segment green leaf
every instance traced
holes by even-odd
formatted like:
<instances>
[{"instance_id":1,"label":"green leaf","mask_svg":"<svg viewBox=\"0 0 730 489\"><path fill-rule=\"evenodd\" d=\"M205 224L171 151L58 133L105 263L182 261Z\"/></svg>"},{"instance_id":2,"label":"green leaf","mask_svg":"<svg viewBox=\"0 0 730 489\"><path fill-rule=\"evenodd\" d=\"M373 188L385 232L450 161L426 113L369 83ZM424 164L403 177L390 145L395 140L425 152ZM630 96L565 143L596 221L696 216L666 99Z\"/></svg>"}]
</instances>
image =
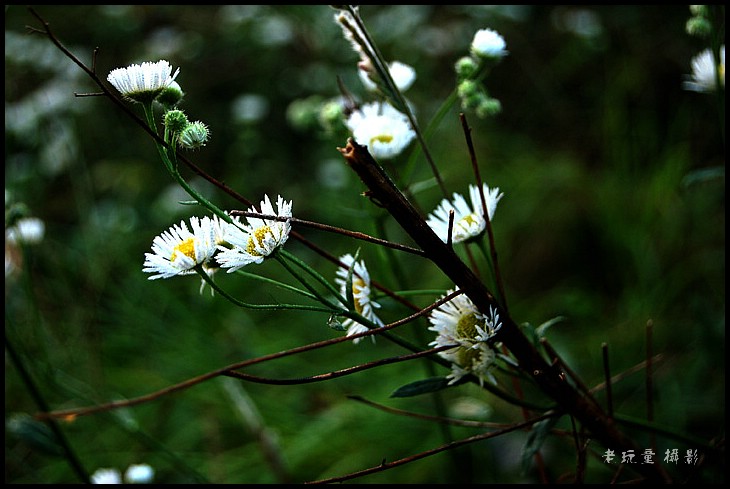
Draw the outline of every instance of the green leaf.
<instances>
[{"instance_id":1,"label":"green leaf","mask_svg":"<svg viewBox=\"0 0 730 489\"><path fill-rule=\"evenodd\" d=\"M22 441L32 447L49 455L60 456L64 454L64 450L58 442L54 434L47 424L34 419L30 415L18 413L10 416L6 423L6 429Z\"/></svg>"},{"instance_id":2,"label":"green leaf","mask_svg":"<svg viewBox=\"0 0 730 489\"><path fill-rule=\"evenodd\" d=\"M550 432L559 421L560 417L552 417L535 424L530 432L522 454L522 466L524 473L529 470L533 457L539 450Z\"/></svg>"},{"instance_id":3,"label":"green leaf","mask_svg":"<svg viewBox=\"0 0 730 489\"><path fill-rule=\"evenodd\" d=\"M445 377L433 377L426 379L417 381L400 387L393 392L390 397L409 397L432 392L436 392L450 386L448 384L449 380Z\"/></svg>"}]
</instances>

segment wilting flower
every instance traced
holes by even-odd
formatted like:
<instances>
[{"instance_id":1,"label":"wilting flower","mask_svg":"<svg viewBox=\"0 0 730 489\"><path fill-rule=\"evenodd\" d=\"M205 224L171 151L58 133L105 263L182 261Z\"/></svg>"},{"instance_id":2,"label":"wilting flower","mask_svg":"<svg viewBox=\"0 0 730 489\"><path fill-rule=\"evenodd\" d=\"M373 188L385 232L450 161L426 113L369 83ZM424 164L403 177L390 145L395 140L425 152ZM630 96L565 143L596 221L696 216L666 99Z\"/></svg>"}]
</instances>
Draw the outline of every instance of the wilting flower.
<instances>
[{"instance_id":1,"label":"wilting flower","mask_svg":"<svg viewBox=\"0 0 730 489\"><path fill-rule=\"evenodd\" d=\"M374 313L374 309L380 308L380 304L370 299L370 278L367 268L362 260L355 262L354 258L350 253L340 257L340 261L348 268L338 268L335 282L340 285L341 294L344 298L348 296L348 287L352 287L351 291L353 298L355 310L365 318L382 327L383 321ZM368 331L368 327L355 321L348 317L341 325L347 329L347 336L349 336L366 331ZM351 284L346 281L352 269ZM358 338L352 341L357 344L362 338Z\"/></svg>"},{"instance_id":2,"label":"wilting flower","mask_svg":"<svg viewBox=\"0 0 730 489\"><path fill-rule=\"evenodd\" d=\"M405 149L415 137L415 133L407 117L389 104L374 102L365 105L354 111L346 121L346 125L352 133L354 138L359 144L367 146L370 153L376 159L385 159L395 157Z\"/></svg>"},{"instance_id":3,"label":"wilting flower","mask_svg":"<svg viewBox=\"0 0 730 489\"><path fill-rule=\"evenodd\" d=\"M696 56L692 58L691 64L692 68L692 73L689 79L683 83L683 88L687 90L702 92L710 92L716 90L717 85L716 74L718 72L721 84L724 88L725 80L725 48L723 44L720 51L720 65L716 66L713 54L710 49L706 49Z\"/></svg>"},{"instance_id":4,"label":"wilting flower","mask_svg":"<svg viewBox=\"0 0 730 489\"><path fill-rule=\"evenodd\" d=\"M476 32L473 38L470 49L473 55L477 57L488 58L499 58L507 55L506 47L506 43L503 37L498 33L491 29L481 29Z\"/></svg>"},{"instance_id":5,"label":"wilting flower","mask_svg":"<svg viewBox=\"0 0 730 489\"><path fill-rule=\"evenodd\" d=\"M450 380L449 384L453 384L468 374L474 374L482 381L486 379L493 380L488 370L493 364L496 357L496 352L487 341L493 337L502 326L496 309L490 308L489 314L482 314L467 296L462 294L457 296L435 309L428 318L432 325L429 330L437 332L437 337L430 345L436 347L453 345L453 348L440 352L439 355L452 363L452 373L447 376ZM453 291L449 290L446 295L450 295Z\"/></svg>"},{"instance_id":6,"label":"wilting flower","mask_svg":"<svg viewBox=\"0 0 730 489\"><path fill-rule=\"evenodd\" d=\"M402 92L407 91L412 85L416 78L416 73L414 68L404 63L397 61L392 61L388 66L391 77L397 88ZM375 91L378 87L371 77L378 77L378 73L374 71L370 62L365 63L361 62L358 66L358 73L365 88L371 91Z\"/></svg>"},{"instance_id":7,"label":"wilting flower","mask_svg":"<svg viewBox=\"0 0 730 489\"><path fill-rule=\"evenodd\" d=\"M151 102L171 84L179 73L179 68L172 75L172 68L168 61L162 60L156 62L145 62L141 64L133 64L125 68L117 68L110 72L107 79L123 96L132 101L146 103Z\"/></svg>"},{"instance_id":8,"label":"wilting flower","mask_svg":"<svg viewBox=\"0 0 730 489\"><path fill-rule=\"evenodd\" d=\"M225 228L224 239L230 247L225 245L218 246L220 252L217 256L217 260L221 267L229 269L228 273L235 271L251 263L262 263L264 259L285 243L287 241L291 228L290 220L277 220L262 218L247 217L248 224L237 223L227 224ZM276 213L269 198L266 194L261 204L260 214L288 218L292 218L292 201L287 202L279 195L277 201L277 209ZM251 207L247 212L258 213L255 207Z\"/></svg>"},{"instance_id":9,"label":"wilting flower","mask_svg":"<svg viewBox=\"0 0 730 489\"><path fill-rule=\"evenodd\" d=\"M470 207L463 196L457 193L453 193L453 201L444 198L434 212L429 215L427 223L444 242L448 242L449 226L449 218L450 210L454 211L452 234L452 242L456 243L469 240L478 236L486 229L486 223L480 193L478 187L472 184L469 188L471 203ZM503 195L498 188L490 189L484 182L483 191L490 222L494 215L497 204Z\"/></svg>"},{"instance_id":10,"label":"wilting flower","mask_svg":"<svg viewBox=\"0 0 730 489\"><path fill-rule=\"evenodd\" d=\"M181 221L179 225L174 225L153 240L152 249L153 253L146 253L143 271L156 274L149 277L150 280L161 278L167 278L177 275L185 275L195 273L194 268L207 263L216 251L216 245L213 225L213 221L208 217L190 217L190 230L185 222Z\"/></svg>"}]
</instances>

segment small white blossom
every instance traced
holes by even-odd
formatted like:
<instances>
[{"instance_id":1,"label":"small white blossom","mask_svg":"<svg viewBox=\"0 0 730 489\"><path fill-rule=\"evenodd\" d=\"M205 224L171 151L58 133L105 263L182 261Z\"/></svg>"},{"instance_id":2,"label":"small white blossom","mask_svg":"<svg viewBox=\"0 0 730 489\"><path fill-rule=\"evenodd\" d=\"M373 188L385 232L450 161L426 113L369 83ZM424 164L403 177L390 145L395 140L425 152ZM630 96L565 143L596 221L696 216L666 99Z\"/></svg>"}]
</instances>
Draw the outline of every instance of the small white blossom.
<instances>
[{"instance_id":1,"label":"small white blossom","mask_svg":"<svg viewBox=\"0 0 730 489\"><path fill-rule=\"evenodd\" d=\"M125 482L129 484L146 484L151 483L154 477L154 470L149 464L131 464L125 472L124 477Z\"/></svg>"},{"instance_id":2,"label":"small white blossom","mask_svg":"<svg viewBox=\"0 0 730 489\"><path fill-rule=\"evenodd\" d=\"M402 92L407 91L413 84L416 78L416 73L414 68L404 63L397 61L392 61L388 66L391 77L397 88ZM372 68L366 69L365 66L371 66L371 63L360 63L358 71L361 81L367 90L372 91L376 91L378 87L376 83L371 78L371 76L378 76Z\"/></svg>"},{"instance_id":3,"label":"small white blossom","mask_svg":"<svg viewBox=\"0 0 730 489\"><path fill-rule=\"evenodd\" d=\"M452 372L446 377L450 379L449 384L453 384L469 373L478 377L481 383L486 379L495 382L489 370L496 358L496 351L485 341L494 335L501 327L496 309L490 308L490 315L480 313L470 299L462 293L435 309L428 318L432 325L429 329L437 333L437 337L430 345L436 347L453 345L453 348L439 352L440 356L452 363ZM451 289L446 295L451 294Z\"/></svg>"},{"instance_id":4,"label":"small white blossom","mask_svg":"<svg viewBox=\"0 0 730 489\"><path fill-rule=\"evenodd\" d=\"M5 230L5 237L6 241L11 243L36 244L42 241L45 233L45 224L41 219L33 217L25 217L17 220L14 225Z\"/></svg>"},{"instance_id":5,"label":"small white blossom","mask_svg":"<svg viewBox=\"0 0 730 489\"><path fill-rule=\"evenodd\" d=\"M429 215L427 223L444 242L448 242L449 220L450 210L454 211L452 234L452 242L456 243L468 240L480 235L486 229L486 220L484 215L481 197L478 187L472 184L469 188L471 207L462 195L457 193L453 193L453 200L443 199L434 212ZM483 191L490 222L493 218L497 204L503 195L498 188L490 189L484 182Z\"/></svg>"},{"instance_id":6,"label":"small white blossom","mask_svg":"<svg viewBox=\"0 0 730 489\"><path fill-rule=\"evenodd\" d=\"M352 133L354 138L359 144L367 146L370 153L376 159L386 159L395 157L399 154L409 145L416 135L407 117L389 104L374 102L365 105L354 111L346 121L346 125Z\"/></svg>"},{"instance_id":7,"label":"small white blossom","mask_svg":"<svg viewBox=\"0 0 730 489\"><path fill-rule=\"evenodd\" d=\"M688 80L683 83L683 89L699 92L711 92L716 90L716 72L719 72L720 81L723 87L725 83L725 48L723 44L720 51L720 64L716 67L713 55L710 49L706 49L696 56L692 58L691 64L692 68L692 73Z\"/></svg>"},{"instance_id":8,"label":"small white blossom","mask_svg":"<svg viewBox=\"0 0 730 489\"><path fill-rule=\"evenodd\" d=\"M100 468L95 471L91 476L91 480L92 484L121 484L122 482L121 474L116 469L104 468Z\"/></svg>"},{"instance_id":9,"label":"small white blossom","mask_svg":"<svg viewBox=\"0 0 730 489\"><path fill-rule=\"evenodd\" d=\"M336 282L340 287L341 295L346 298L348 295L347 287L349 286L347 279L350 269L352 269L352 293L355 310L365 318L380 326L384 325L382 321L375 313L374 309L381 308L379 304L371 299L370 277L367 268L362 260L355 262L353 257L350 253L340 257L340 261L348 267L346 268L338 267ZM368 327L356 322L351 318L347 318L341 325L347 329L347 336L349 336L366 331L368 331ZM358 338L352 341L356 344L363 338Z\"/></svg>"},{"instance_id":10,"label":"small white blossom","mask_svg":"<svg viewBox=\"0 0 730 489\"><path fill-rule=\"evenodd\" d=\"M498 33L491 29L479 29L474 36L471 45L471 50L472 54L478 57L489 58L499 58L507 55L506 47L506 43L503 37Z\"/></svg>"},{"instance_id":11,"label":"small white blossom","mask_svg":"<svg viewBox=\"0 0 730 489\"><path fill-rule=\"evenodd\" d=\"M246 224L237 223L225 225L224 239L230 247L223 245L217 246L220 252L217 256L217 260L221 267L229 269L228 274L252 263L262 263L264 259L287 241L291 228L290 220L282 221L249 217ZM279 195L277 201L277 209L276 213L269 198L266 194L261 204L261 212L257 211L255 207L251 207L248 212L287 218L292 217L292 201L287 202Z\"/></svg>"},{"instance_id":12,"label":"small white blossom","mask_svg":"<svg viewBox=\"0 0 730 489\"><path fill-rule=\"evenodd\" d=\"M172 67L167 60L161 60L157 62L144 62L141 64L133 64L125 68L118 68L111 71L106 79L126 98L138 102L151 102L156 97L175 80L179 72L179 68L172 75Z\"/></svg>"},{"instance_id":13,"label":"small white blossom","mask_svg":"<svg viewBox=\"0 0 730 489\"><path fill-rule=\"evenodd\" d=\"M143 271L156 274L149 277L150 280L161 278L167 278L177 275L185 275L194 273L194 266L205 264L214 254L216 249L213 222L208 216L201 219L195 217L190 217L191 231L182 220L179 225L174 225L153 240L152 253L147 253Z\"/></svg>"}]
</instances>

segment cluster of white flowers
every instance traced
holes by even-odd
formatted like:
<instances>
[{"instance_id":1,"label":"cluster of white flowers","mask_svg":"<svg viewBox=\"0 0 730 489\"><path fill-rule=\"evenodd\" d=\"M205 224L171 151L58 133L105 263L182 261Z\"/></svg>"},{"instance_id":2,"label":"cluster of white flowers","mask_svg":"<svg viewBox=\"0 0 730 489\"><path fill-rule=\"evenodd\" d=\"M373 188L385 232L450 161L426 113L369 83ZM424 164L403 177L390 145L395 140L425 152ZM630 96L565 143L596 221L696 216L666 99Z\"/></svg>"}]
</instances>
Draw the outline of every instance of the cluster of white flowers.
<instances>
[{"instance_id":1,"label":"cluster of white flowers","mask_svg":"<svg viewBox=\"0 0 730 489\"><path fill-rule=\"evenodd\" d=\"M450 212L454 211L453 223L451 238L453 243L463 242L479 236L486 229L486 222L482 200L478 186L471 184L469 188L471 208L463 196L457 193L453 193L453 200L443 199L434 212L429 215L427 223L444 242L448 242L449 234L449 220ZM482 187L490 222L494 215L497 204L503 195L498 188L490 189L485 182Z\"/></svg>"},{"instance_id":2,"label":"cluster of white flowers","mask_svg":"<svg viewBox=\"0 0 730 489\"><path fill-rule=\"evenodd\" d=\"M261 262L287 241L291 226L288 220L281 221L263 218L247 218L247 224L236 218L230 223L224 221L218 216L201 218L195 217L190 218L190 230L184 221L153 239L152 253L146 253L143 272L154 273L149 280L196 273L194 268L201 266L209 273L217 268L213 260L213 256L220 267L227 268L229 273L239 269L248 264ZM292 218L292 202L286 202L280 195L277 201L277 211L275 211L269 197L265 195L259 212L252 206L248 212L284 218Z\"/></svg>"},{"instance_id":3,"label":"cluster of white flowers","mask_svg":"<svg viewBox=\"0 0 730 489\"><path fill-rule=\"evenodd\" d=\"M369 273L363 261L356 261L351 254L347 254L340 257L340 261L348 268L339 267L337 271L337 277L335 281L340 287L341 296L348 297L348 287L351 287L354 305L356 311L365 318L380 326L384 325L382 321L375 313L374 309L381 308L379 304L370 298L371 289ZM347 329L347 336L367 331L368 327L355 321L348 317L341 325ZM356 344L362 339L358 338L352 341ZM347 279L351 272L351 284Z\"/></svg>"},{"instance_id":4,"label":"cluster of white flowers","mask_svg":"<svg viewBox=\"0 0 730 489\"><path fill-rule=\"evenodd\" d=\"M485 380L496 382L489 370L496 358L496 352L488 342L498 332L502 325L497 310L491 307L488 314L481 313L467 296L462 294L443 304L434 310L429 317L432 326L428 329L437 333L437 337L430 345L436 347L453 345L453 348L440 352L439 355L452 363L452 372L446 377L450 379L449 384L453 384L468 374L473 374L479 379L481 384ZM454 292L450 289L444 297Z\"/></svg>"}]
</instances>

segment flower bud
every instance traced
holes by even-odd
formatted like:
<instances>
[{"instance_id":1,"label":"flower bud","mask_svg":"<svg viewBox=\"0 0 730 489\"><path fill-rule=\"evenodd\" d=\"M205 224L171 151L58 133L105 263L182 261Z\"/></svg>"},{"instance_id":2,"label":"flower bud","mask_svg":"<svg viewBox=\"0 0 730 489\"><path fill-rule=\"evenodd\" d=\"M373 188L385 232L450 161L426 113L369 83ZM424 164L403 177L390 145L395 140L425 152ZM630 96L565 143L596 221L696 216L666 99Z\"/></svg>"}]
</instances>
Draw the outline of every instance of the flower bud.
<instances>
[{"instance_id":1,"label":"flower bud","mask_svg":"<svg viewBox=\"0 0 730 489\"><path fill-rule=\"evenodd\" d=\"M209 137L209 131L206 125L199 121L190 124L186 127L183 130L180 134L179 142L181 147L188 149L196 149L205 145Z\"/></svg>"},{"instance_id":2,"label":"flower bud","mask_svg":"<svg viewBox=\"0 0 730 489\"><path fill-rule=\"evenodd\" d=\"M176 81L172 81L157 97L155 100L161 104L165 107L170 108L174 107L179 104L183 97L184 93L179 85Z\"/></svg>"},{"instance_id":3,"label":"flower bud","mask_svg":"<svg viewBox=\"0 0 730 489\"><path fill-rule=\"evenodd\" d=\"M190 123L187 117L183 111L179 110L171 110L164 114L164 122L165 126L170 133L175 135L179 135L184 129L190 125Z\"/></svg>"}]
</instances>

